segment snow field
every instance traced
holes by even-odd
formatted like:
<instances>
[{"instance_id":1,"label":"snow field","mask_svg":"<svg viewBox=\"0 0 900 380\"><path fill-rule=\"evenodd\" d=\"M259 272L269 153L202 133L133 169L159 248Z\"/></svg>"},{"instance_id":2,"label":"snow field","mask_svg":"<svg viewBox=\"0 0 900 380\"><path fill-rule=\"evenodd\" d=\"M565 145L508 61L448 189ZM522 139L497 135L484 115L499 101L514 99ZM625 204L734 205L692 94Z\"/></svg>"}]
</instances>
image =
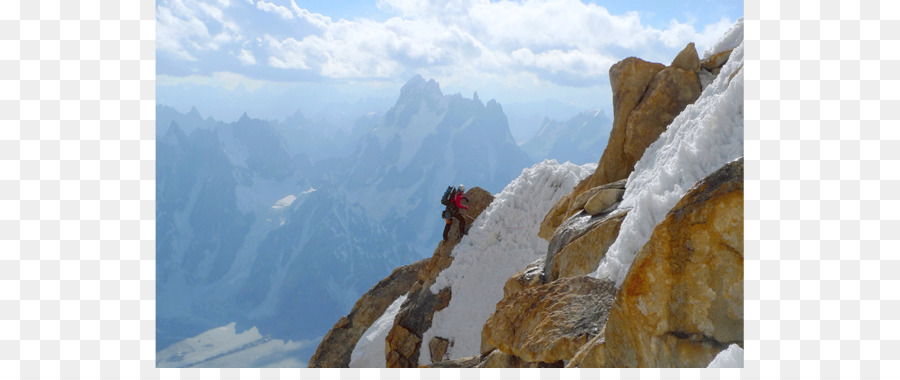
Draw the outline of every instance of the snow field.
<instances>
[{"instance_id":1,"label":"snow field","mask_svg":"<svg viewBox=\"0 0 900 380\"><path fill-rule=\"evenodd\" d=\"M615 281L617 286L621 286L629 268L637 253L649 239L654 228L693 185L727 163L743 156L743 51L743 20L739 21L714 47L725 47L735 42L739 43L717 77L702 93L699 99L679 114L657 141L650 145L629 176L623 200L618 208L633 208L623 222L618 236L592 276L596 278L609 278ZM728 78L737 71L733 79Z\"/></svg>"},{"instance_id":2,"label":"snow field","mask_svg":"<svg viewBox=\"0 0 900 380\"><path fill-rule=\"evenodd\" d=\"M396 299L385 311L383 315L374 322L358 341L351 354L350 368L386 368L385 347L385 340L390 330L403 302L407 299L408 293L404 295Z\"/></svg>"},{"instance_id":3,"label":"snow field","mask_svg":"<svg viewBox=\"0 0 900 380\"><path fill-rule=\"evenodd\" d=\"M569 193L578 182L592 173L596 168L596 164L577 165L567 162L562 164L550 159L525 170L501 192L475 222L469 232L451 253L454 259L450 267L441 272L430 290L435 294L449 285L452 290L452 298L447 308L435 313L431 328L423 334L423 348L420 352L419 364L430 364L431 360L427 344L436 336L449 339L452 343L448 350L449 358L453 359L480 354L481 336L482 327L503 296L503 285L513 275L546 254L548 243L537 236L542 221L549 210L560 198Z\"/></svg>"}]
</instances>

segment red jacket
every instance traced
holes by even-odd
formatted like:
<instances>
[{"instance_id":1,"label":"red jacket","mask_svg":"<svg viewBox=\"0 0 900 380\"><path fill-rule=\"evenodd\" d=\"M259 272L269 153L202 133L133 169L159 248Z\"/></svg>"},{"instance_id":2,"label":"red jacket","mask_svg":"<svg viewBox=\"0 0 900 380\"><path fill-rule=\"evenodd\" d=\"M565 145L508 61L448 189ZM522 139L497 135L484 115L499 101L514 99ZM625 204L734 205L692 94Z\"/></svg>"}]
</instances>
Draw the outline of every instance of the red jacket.
<instances>
[{"instance_id":1,"label":"red jacket","mask_svg":"<svg viewBox=\"0 0 900 380\"><path fill-rule=\"evenodd\" d=\"M468 202L470 200L461 193L457 193L454 197L453 200L454 204L458 207L466 210L469 208L468 207L461 204L461 200L464 199Z\"/></svg>"}]
</instances>

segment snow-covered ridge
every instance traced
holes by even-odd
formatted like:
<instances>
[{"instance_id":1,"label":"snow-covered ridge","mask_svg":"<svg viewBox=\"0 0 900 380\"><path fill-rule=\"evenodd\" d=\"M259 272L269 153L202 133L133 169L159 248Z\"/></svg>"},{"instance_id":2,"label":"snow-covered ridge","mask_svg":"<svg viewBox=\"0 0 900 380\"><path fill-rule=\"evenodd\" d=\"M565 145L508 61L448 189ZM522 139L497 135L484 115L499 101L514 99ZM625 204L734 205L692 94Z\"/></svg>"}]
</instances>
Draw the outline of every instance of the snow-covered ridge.
<instances>
[{"instance_id":1,"label":"snow-covered ridge","mask_svg":"<svg viewBox=\"0 0 900 380\"><path fill-rule=\"evenodd\" d=\"M623 282L628 270L637 253L649 239L654 228L693 185L725 164L743 156L743 54L743 22L739 21L713 48L726 48L735 42L739 42L716 78L702 93L696 102L688 106L673 121L662 135L648 147L628 178L625 195L618 209L633 208L623 222L618 237L591 276L598 278L611 278L619 287Z\"/></svg>"},{"instance_id":2,"label":"snow-covered ridge","mask_svg":"<svg viewBox=\"0 0 900 380\"><path fill-rule=\"evenodd\" d=\"M440 336L453 342L447 351L450 359L480 354L481 328L503 296L503 284L515 273L546 254L548 242L536 236L542 220L551 207L580 181L596 169L596 164L587 164L579 166L569 163L560 164L552 159L526 169L502 191L474 223L468 234L452 252L453 263L439 275L430 289L435 295L442 289L449 286L452 290L452 297L448 306L434 315L431 328L423 336L423 342L429 342L432 337ZM419 365L432 363L427 349L421 349Z\"/></svg>"}]
</instances>

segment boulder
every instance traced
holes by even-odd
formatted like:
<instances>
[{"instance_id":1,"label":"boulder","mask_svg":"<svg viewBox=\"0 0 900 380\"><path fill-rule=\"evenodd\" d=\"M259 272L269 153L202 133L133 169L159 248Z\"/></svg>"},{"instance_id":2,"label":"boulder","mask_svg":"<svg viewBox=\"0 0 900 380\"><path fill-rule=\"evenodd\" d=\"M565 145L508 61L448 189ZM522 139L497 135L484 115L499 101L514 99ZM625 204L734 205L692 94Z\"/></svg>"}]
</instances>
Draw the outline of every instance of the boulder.
<instances>
[{"instance_id":1,"label":"boulder","mask_svg":"<svg viewBox=\"0 0 900 380\"><path fill-rule=\"evenodd\" d=\"M691 42L675 57L669 67L676 67L685 70L695 72L699 72L701 66L698 54L696 50L693 42Z\"/></svg>"},{"instance_id":2,"label":"boulder","mask_svg":"<svg viewBox=\"0 0 900 380\"><path fill-rule=\"evenodd\" d=\"M541 271L542 273L545 259L541 258L526 267L526 268L512 276L504 285L504 298L509 297L523 290L543 284L541 277Z\"/></svg>"},{"instance_id":3,"label":"boulder","mask_svg":"<svg viewBox=\"0 0 900 380\"><path fill-rule=\"evenodd\" d=\"M732 343L743 345L743 160L739 159L724 166L695 185L673 208L654 230L649 240L639 252L630 268L609 315L602 351L604 367L704 367L722 350Z\"/></svg>"},{"instance_id":4,"label":"boulder","mask_svg":"<svg viewBox=\"0 0 900 380\"><path fill-rule=\"evenodd\" d=\"M417 278L417 273L428 260L421 260L415 263L394 269L390 275L375 285L358 300L348 315L341 317L331 330L326 334L309 362L309 368L345 368L349 366L351 354L358 341L374 321L378 319L392 302L407 292Z\"/></svg>"},{"instance_id":5,"label":"boulder","mask_svg":"<svg viewBox=\"0 0 900 380\"><path fill-rule=\"evenodd\" d=\"M557 279L559 268L566 268L573 262L591 262L595 260L598 262L605 254L608 247L604 248L601 244L611 237L613 242L617 235L621 221L610 222L610 219L624 218L623 214L629 212L631 208L622 210L611 208L602 213L593 216L582 211L565 221L562 225L558 227L548 246L547 254L545 255L543 270L541 277L543 284ZM561 267L556 263L559 253L566 249L569 245L592 232L592 236L571 248L565 256L568 262ZM604 226L599 230L594 230L600 225ZM557 272L553 272L555 267Z\"/></svg>"},{"instance_id":6,"label":"boulder","mask_svg":"<svg viewBox=\"0 0 900 380\"><path fill-rule=\"evenodd\" d=\"M505 298L498 303L496 311L489 317L484 326L482 335L491 345L508 354L518 357L527 362L537 362L554 363L572 358L579 348L600 332L606 321L609 309L615 296L616 290L614 283L608 280L600 280L585 276L562 279L517 293L509 298Z\"/></svg>"},{"instance_id":7,"label":"boulder","mask_svg":"<svg viewBox=\"0 0 900 380\"><path fill-rule=\"evenodd\" d=\"M593 216L597 215L605 211L615 204L621 201L625 191L624 189L603 189L598 191L584 204L584 211Z\"/></svg>"},{"instance_id":8,"label":"boulder","mask_svg":"<svg viewBox=\"0 0 900 380\"><path fill-rule=\"evenodd\" d=\"M388 368L410 367L414 368L418 366L419 355L422 348L422 336L431 326L434 313L444 308L448 305L452 295L452 289L446 288L435 294L431 292L430 288L441 271L449 267L453 259L451 255L453 249L459 242L461 237L456 226L452 226L447 241L440 241L432 256L421 268L417 274L417 280L409 289L409 294L406 300L402 305L386 338L386 363ZM475 187L466 192L466 196L469 200L467 205L470 209L465 213L474 220L486 209L493 200L493 196L483 188Z\"/></svg>"},{"instance_id":9,"label":"boulder","mask_svg":"<svg viewBox=\"0 0 900 380\"><path fill-rule=\"evenodd\" d=\"M446 339L438 337L434 337L429 344L430 356L433 363L443 361L449 347L450 342Z\"/></svg>"},{"instance_id":10,"label":"boulder","mask_svg":"<svg viewBox=\"0 0 900 380\"><path fill-rule=\"evenodd\" d=\"M582 235L574 239L555 255L547 278L547 282L562 278L575 277L592 273L597 267L609 248L618 236L621 225L630 210L611 213L603 217Z\"/></svg>"},{"instance_id":11,"label":"boulder","mask_svg":"<svg viewBox=\"0 0 900 380\"><path fill-rule=\"evenodd\" d=\"M629 130L627 123L633 111L644 101L645 95L653 82L657 79L657 74L666 68L663 64L648 62L634 57L630 57L613 65L610 69L609 73L613 96L613 102L614 120L607 146L602 155L597 168L584 190L625 178L633 170L633 166L637 159L625 155L626 136L637 132Z\"/></svg>"}]
</instances>

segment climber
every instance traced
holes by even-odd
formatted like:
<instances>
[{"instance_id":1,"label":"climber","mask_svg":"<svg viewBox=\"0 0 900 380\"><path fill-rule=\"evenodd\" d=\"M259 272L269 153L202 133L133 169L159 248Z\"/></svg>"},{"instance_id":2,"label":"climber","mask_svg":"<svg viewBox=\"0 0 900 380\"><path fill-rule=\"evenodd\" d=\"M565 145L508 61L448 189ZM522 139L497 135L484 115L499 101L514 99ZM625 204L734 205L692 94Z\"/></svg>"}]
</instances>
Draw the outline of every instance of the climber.
<instances>
[{"instance_id":1,"label":"climber","mask_svg":"<svg viewBox=\"0 0 900 380\"><path fill-rule=\"evenodd\" d=\"M460 212L460 208L468 210L467 206L461 204L461 200L465 200L468 204L469 200L464 194L465 192L465 186L461 184L452 193L451 203L447 205L445 216L445 227L443 233L443 239L445 242L448 238L448 234L451 227L452 218L456 218L459 222L459 226L460 236L468 234L465 230L465 218Z\"/></svg>"}]
</instances>

